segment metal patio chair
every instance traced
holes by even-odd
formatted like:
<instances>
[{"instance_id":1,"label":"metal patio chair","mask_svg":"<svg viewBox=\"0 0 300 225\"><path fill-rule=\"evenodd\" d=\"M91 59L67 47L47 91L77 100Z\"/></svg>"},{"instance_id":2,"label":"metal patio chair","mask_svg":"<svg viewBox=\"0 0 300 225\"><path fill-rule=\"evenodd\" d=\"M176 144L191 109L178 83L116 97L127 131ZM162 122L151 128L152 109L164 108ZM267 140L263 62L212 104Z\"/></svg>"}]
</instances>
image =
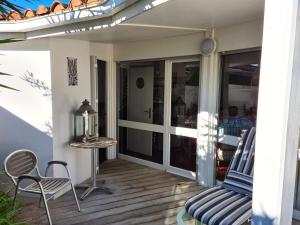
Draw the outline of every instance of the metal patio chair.
<instances>
[{"instance_id":1,"label":"metal patio chair","mask_svg":"<svg viewBox=\"0 0 300 225\"><path fill-rule=\"evenodd\" d=\"M41 176L37 166L38 161L36 156L31 150L24 149L15 151L6 157L4 164L5 172L12 180L16 187L13 205L14 210L18 193L25 192L39 194L40 196L39 206L41 205L41 201L43 200L45 207L49 224L52 225L52 222L49 211L47 201L53 198L55 195L57 193L69 185L71 186L78 209L80 212L80 208L75 190L71 180L69 171L67 167L67 163L62 161L49 161L45 173L45 177ZM63 166L66 170L68 177L66 178L61 178L47 177L48 168L55 164ZM24 187L19 186L24 179L31 182ZM35 171L36 175L32 175Z\"/></svg>"},{"instance_id":2,"label":"metal patio chair","mask_svg":"<svg viewBox=\"0 0 300 225\"><path fill-rule=\"evenodd\" d=\"M256 130L255 128L251 128L243 134L243 135L236 151L230 165L224 181L221 185L210 188L191 198L186 202L185 206L177 215L177 221L179 225L184 225L184 219L189 215L196 220L195 224L218 225L239 225L243 224L251 219L252 211L252 198L253 176L254 155L255 149L255 138Z\"/></svg>"}]
</instances>

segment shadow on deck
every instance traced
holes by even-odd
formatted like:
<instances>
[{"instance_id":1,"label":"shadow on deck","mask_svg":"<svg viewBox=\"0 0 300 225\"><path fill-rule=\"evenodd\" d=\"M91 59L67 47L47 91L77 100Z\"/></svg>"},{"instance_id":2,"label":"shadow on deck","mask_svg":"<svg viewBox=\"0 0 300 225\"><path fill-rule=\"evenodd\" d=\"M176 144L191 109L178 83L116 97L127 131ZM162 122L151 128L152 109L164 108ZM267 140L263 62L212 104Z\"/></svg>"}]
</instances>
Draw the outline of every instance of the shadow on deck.
<instances>
[{"instance_id":1,"label":"shadow on deck","mask_svg":"<svg viewBox=\"0 0 300 225\"><path fill-rule=\"evenodd\" d=\"M114 194L110 195L99 192L93 193L80 203L82 211L78 213L71 191L57 199L49 201L49 208L53 222L53 224L60 225L74 224L81 225L85 224L94 225L127 225L142 224L153 225L176 224L176 215L187 199L192 196L200 192L203 188L194 181L168 173L130 162L122 160L112 160L104 163L100 168L100 175L97 176L97 180L105 180L105 186L113 190ZM27 204L18 217L33 225L48 224L46 218L44 208L38 208L38 199L32 199L24 198ZM77 194L79 195L83 192L77 189Z\"/></svg>"}]
</instances>

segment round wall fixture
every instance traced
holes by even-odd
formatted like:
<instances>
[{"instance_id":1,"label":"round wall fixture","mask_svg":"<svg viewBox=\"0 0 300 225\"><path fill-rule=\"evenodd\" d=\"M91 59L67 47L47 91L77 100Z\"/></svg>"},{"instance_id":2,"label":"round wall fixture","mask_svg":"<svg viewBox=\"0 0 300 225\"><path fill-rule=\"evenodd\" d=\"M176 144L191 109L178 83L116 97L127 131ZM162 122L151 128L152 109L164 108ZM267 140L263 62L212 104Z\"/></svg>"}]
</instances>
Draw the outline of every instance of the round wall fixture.
<instances>
[{"instance_id":1,"label":"round wall fixture","mask_svg":"<svg viewBox=\"0 0 300 225\"><path fill-rule=\"evenodd\" d=\"M140 78L137 78L136 83L137 88L142 89L144 86L144 79L142 77L138 77Z\"/></svg>"},{"instance_id":2,"label":"round wall fixture","mask_svg":"<svg viewBox=\"0 0 300 225\"><path fill-rule=\"evenodd\" d=\"M207 38L205 39L201 42L200 49L202 55L207 56L208 56L216 50L216 41L214 39L210 38Z\"/></svg>"}]
</instances>

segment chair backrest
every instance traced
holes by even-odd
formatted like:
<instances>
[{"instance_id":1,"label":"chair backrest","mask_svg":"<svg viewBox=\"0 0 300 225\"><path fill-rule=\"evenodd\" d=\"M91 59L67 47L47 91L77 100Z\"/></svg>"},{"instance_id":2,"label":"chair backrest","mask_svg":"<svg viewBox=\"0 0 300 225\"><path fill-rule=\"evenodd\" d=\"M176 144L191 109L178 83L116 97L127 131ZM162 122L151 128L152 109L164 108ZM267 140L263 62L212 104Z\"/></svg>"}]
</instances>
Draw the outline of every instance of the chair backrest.
<instances>
[{"instance_id":1,"label":"chair backrest","mask_svg":"<svg viewBox=\"0 0 300 225\"><path fill-rule=\"evenodd\" d=\"M254 127L245 132L242 137L233 158L230 164L228 172L222 185L225 188L241 194L244 194L250 197L252 196L253 182L254 157L255 151L255 142L256 128Z\"/></svg>"},{"instance_id":2,"label":"chair backrest","mask_svg":"<svg viewBox=\"0 0 300 225\"><path fill-rule=\"evenodd\" d=\"M236 151L229 167L229 171L233 170L240 173L254 177L253 176L254 157L255 149L255 141L256 129L257 128L253 127L249 129L243 134Z\"/></svg>"},{"instance_id":3,"label":"chair backrest","mask_svg":"<svg viewBox=\"0 0 300 225\"><path fill-rule=\"evenodd\" d=\"M12 178L15 183L15 178L17 178L22 175L29 174L37 168L37 158L35 154L30 150L25 149L21 149L13 152L9 155L6 158L4 162L4 166L6 174Z\"/></svg>"}]
</instances>

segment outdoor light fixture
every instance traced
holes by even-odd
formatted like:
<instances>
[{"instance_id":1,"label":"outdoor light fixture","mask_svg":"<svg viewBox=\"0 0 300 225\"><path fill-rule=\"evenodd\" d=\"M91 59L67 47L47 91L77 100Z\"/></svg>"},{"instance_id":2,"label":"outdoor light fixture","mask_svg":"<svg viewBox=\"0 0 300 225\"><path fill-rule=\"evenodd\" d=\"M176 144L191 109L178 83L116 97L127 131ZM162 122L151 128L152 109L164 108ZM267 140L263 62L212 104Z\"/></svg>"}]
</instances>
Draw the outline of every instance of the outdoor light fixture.
<instances>
[{"instance_id":1,"label":"outdoor light fixture","mask_svg":"<svg viewBox=\"0 0 300 225\"><path fill-rule=\"evenodd\" d=\"M97 112L92 108L87 99L85 99L79 109L75 112L74 121L74 141L79 142L85 142L90 141L96 138L97 138L97 126L98 128L97 119Z\"/></svg>"}]
</instances>

